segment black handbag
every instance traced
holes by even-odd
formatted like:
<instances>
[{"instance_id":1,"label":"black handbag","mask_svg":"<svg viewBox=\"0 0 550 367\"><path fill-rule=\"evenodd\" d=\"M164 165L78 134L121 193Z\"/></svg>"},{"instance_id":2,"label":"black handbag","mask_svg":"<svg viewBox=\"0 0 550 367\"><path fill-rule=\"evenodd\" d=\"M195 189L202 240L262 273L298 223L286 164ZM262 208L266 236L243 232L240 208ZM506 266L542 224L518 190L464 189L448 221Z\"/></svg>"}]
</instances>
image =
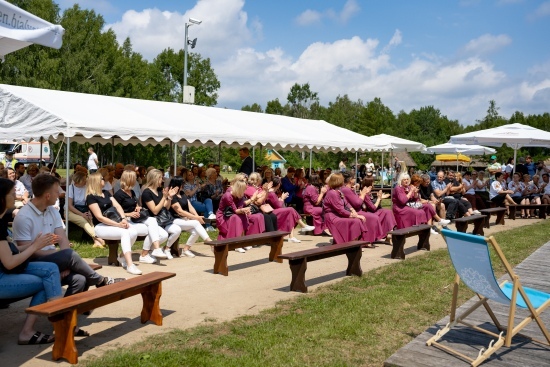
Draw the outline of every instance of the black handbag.
<instances>
[{"instance_id":1,"label":"black handbag","mask_svg":"<svg viewBox=\"0 0 550 367\"><path fill-rule=\"evenodd\" d=\"M104 217L105 217L118 223L119 223L122 221L122 217L121 216L118 212L117 208L113 206L111 206L102 213Z\"/></svg>"},{"instance_id":2,"label":"black handbag","mask_svg":"<svg viewBox=\"0 0 550 367\"><path fill-rule=\"evenodd\" d=\"M249 209L250 207L250 213L253 214L259 213L261 212L260 208L256 205L254 204L250 204Z\"/></svg>"},{"instance_id":3,"label":"black handbag","mask_svg":"<svg viewBox=\"0 0 550 367\"><path fill-rule=\"evenodd\" d=\"M141 223L148 219L149 217L149 211L146 209L144 209L142 208L139 213L141 215L137 218L132 218L132 222L137 223Z\"/></svg>"},{"instance_id":4,"label":"black handbag","mask_svg":"<svg viewBox=\"0 0 550 367\"><path fill-rule=\"evenodd\" d=\"M162 207L160 211L156 216L156 218L157 222L160 227L164 227L168 226L172 224L174 220L174 218L171 213L170 213L166 207Z\"/></svg>"},{"instance_id":5,"label":"black handbag","mask_svg":"<svg viewBox=\"0 0 550 367\"><path fill-rule=\"evenodd\" d=\"M224 217L231 217L234 213L235 215L235 213L232 208L233 207L229 206L225 208L223 212Z\"/></svg>"},{"instance_id":6,"label":"black handbag","mask_svg":"<svg viewBox=\"0 0 550 367\"><path fill-rule=\"evenodd\" d=\"M24 272L29 262L29 259L26 259L24 262L17 266L11 269L6 269L0 261L0 270L2 273L9 274L19 274ZM17 246L13 243L8 241L8 244L13 255L19 254L20 252Z\"/></svg>"}]
</instances>

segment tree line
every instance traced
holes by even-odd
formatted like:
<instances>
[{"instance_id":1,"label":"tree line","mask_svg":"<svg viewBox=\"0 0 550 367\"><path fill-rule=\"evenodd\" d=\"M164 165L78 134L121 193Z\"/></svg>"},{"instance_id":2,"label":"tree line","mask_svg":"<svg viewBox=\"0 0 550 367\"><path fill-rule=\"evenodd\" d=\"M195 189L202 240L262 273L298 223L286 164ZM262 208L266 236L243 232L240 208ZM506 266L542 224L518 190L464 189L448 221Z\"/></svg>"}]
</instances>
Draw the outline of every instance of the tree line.
<instances>
[{"instance_id":1,"label":"tree line","mask_svg":"<svg viewBox=\"0 0 550 367\"><path fill-rule=\"evenodd\" d=\"M101 15L92 10L82 9L76 5L61 12L59 5L50 0L10 0L13 4L55 24L61 24L66 30L61 50L33 45L8 55L0 65L0 83L40 88L179 103L182 99L184 51L166 48L150 62L133 50L129 37L119 44L113 29L103 30L106 23ZM283 115L300 118L322 120L367 136L383 133L421 142L428 146L446 142L451 135L518 122L550 131L550 114L526 115L517 111L509 118L500 115L495 101L490 101L486 116L473 125L465 127L444 115L434 105L395 113L378 98L365 102L360 99L353 101L347 95L339 96L325 106L321 105L317 92L313 91L308 83L296 84L290 88L286 101L275 99L267 101L264 108L257 102L241 107L245 111ZM112 146L108 143L94 146L104 163L120 162L168 167L173 158L173 146ZM195 86L195 105L216 106L220 83L209 59L190 51L188 61L188 84ZM220 162L236 167L240 164L237 149L222 147L192 147L186 150L188 158L198 163ZM335 167L346 153L314 153L313 167ZM290 166L309 166L309 153L280 151ZM71 144L71 163L86 161L88 144ZM426 169L434 158L430 155L411 153L421 169ZM520 151L536 158L546 158L549 151L541 148ZM506 160L511 153L511 148L497 148L499 160ZM264 147L257 147L256 162L266 164ZM371 156L375 162L380 160L380 153L362 153L359 159L363 162ZM52 144L54 156L62 147L62 143Z\"/></svg>"}]
</instances>

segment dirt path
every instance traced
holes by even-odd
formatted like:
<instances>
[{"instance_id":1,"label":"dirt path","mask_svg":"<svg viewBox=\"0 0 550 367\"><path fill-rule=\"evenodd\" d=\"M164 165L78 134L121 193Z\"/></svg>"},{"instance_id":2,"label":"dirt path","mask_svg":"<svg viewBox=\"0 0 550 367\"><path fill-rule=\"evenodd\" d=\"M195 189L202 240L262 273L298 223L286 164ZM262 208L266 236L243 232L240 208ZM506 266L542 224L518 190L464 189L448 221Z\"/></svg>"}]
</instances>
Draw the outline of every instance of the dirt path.
<instances>
[{"instance_id":1,"label":"dirt path","mask_svg":"<svg viewBox=\"0 0 550 367\"><path fill-rule=\"evenodd\" d=\"M139 320L142 302L138 295L95 310L89 318L79 317L80 326L91 333L91 338L76 338L79 360L102 355L110 350L146 339L175 328L189 328L205 322L230 320L240 315L253 314L275 305L277 301L303 296L299 293L289 291L291 275L288 264L268 263L267 258L269 250L266 246L253 249L244 254L233 252L229 253L229 276L212 275L214 259L209 247L199 244L192 248L198 255L195 259L181 258L162 262L158 265L141 264L139 268L145 272L166 271L178 273L176 277L163 282L163 295L160 302L165 321L162 328L150 323L142 325ZM0 354L3 366L69 366L66 361L52 362L51 357L51 346L18 346L16 342L18 333L25 317L24 310L28 305L28 299L11 305L8 310L0 310L2 332L0 336ZM345 255L309 263L306 278L310 294L318 287L339 281L344 277L347 260ZM364 250L361 263L362 269L366 271L398 261L390 258L391 247L382 245L376 248ZM289 244L285 242L283 253L314 247L320 243L328 243L327 237L299 236L302 244ZM106 258L88 259L104 266L99 273L113 277L130 277L123 269L106 265ZM486 236L502 230L539 222L533 219L520 219L515 221L507 220L505 226L494 226L486 232ZM416 250L416 236L407 240L405 247L407 256L418 256L425 252ZM430 236L431 249L444 248L444 242L440 236ZM46 332L52 332L51 324L44 318L37 321L37 329ZM137 253L133 256L137 261Z\"/></svg>"}]
</instances>

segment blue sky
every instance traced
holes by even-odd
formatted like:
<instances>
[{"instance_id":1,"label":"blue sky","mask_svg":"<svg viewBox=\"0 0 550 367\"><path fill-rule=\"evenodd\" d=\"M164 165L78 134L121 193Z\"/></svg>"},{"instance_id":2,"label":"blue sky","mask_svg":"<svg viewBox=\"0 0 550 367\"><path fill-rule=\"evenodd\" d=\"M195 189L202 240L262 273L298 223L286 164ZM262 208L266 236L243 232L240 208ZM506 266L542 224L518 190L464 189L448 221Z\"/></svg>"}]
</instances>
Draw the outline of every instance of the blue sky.
<instances>
[{"instance_id":1,"label":"blue sky","mask_svg":"<svg viewBox=\"0 0 550 367\"><path fill-rule=\"evenodd\" d=\"M150 60L167 46L178 50L183 47L184 22L190 17L201 19L203 24L189 28L190 38L199 38L195 52L210 58L221 83L218 106L238 109L246 104L258 103L265 107L266 102L275 98L285 101L291 84L309 82L313 90L318 92L323 106L335 100L336 96L347 94L354 100L360 99L366 102L378 97L395 113L433 104L449 117L466 126L485 116L489 100L494 99L506 118L518 109L526 114L550 112L550 1L517 0L405 1L388 0L384 1L351 0L333 1L313 0L291 1L240 0L158 1L59 0L60 7L65 8L77 2L84 8L92 8L102 15L121 41L129 35L136 50Z\"/></svg>"}]
</instances>

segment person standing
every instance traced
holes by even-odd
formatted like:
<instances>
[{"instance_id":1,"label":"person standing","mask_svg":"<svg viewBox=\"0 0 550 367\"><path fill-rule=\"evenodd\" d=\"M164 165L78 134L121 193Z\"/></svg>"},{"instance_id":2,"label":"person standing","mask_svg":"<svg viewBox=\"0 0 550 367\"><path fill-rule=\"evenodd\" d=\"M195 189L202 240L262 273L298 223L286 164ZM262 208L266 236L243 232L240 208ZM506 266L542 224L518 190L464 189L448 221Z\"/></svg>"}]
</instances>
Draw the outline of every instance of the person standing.
<instances>
[{"instance_id":1,"label":"person standing","mask_svg":"<svg viewBox=\"0 0 550 367\"><path fill-rule=\"evenodd\" d=\"M239 150L239 155L242 162L240 167L238 171L236 172L246 174L248 177L254 171L255 165L253 160L250 156L249 149L246 147L244 147Z\"/></svg>"},{"instance_id":2,"label":"person standing","mask_svg":"<svg viewBox=\"0 0 550 367\"><path fill-rule=\"evenodd\" d=\"M13 151L10 150L5 152L5 155L4 160L3 158L1 162L4 166L4 168L11 168L15 169L16 162L17 163L18 163L17 159L15 159L13 155L14 155Z\"/></svg>"},{"instance_id":3,"label":"person standing","mask_svg":"<svg viewBox=\"0 0 550 367\"><path fill-rule=\"evenodd\" d=\"M89 155L87 163L87 167L90 174L95 173L98 169L98 158L96 154L94 153L94 149L91 147L89 147L88 150Z\"/></svg>"}]
</instances>

